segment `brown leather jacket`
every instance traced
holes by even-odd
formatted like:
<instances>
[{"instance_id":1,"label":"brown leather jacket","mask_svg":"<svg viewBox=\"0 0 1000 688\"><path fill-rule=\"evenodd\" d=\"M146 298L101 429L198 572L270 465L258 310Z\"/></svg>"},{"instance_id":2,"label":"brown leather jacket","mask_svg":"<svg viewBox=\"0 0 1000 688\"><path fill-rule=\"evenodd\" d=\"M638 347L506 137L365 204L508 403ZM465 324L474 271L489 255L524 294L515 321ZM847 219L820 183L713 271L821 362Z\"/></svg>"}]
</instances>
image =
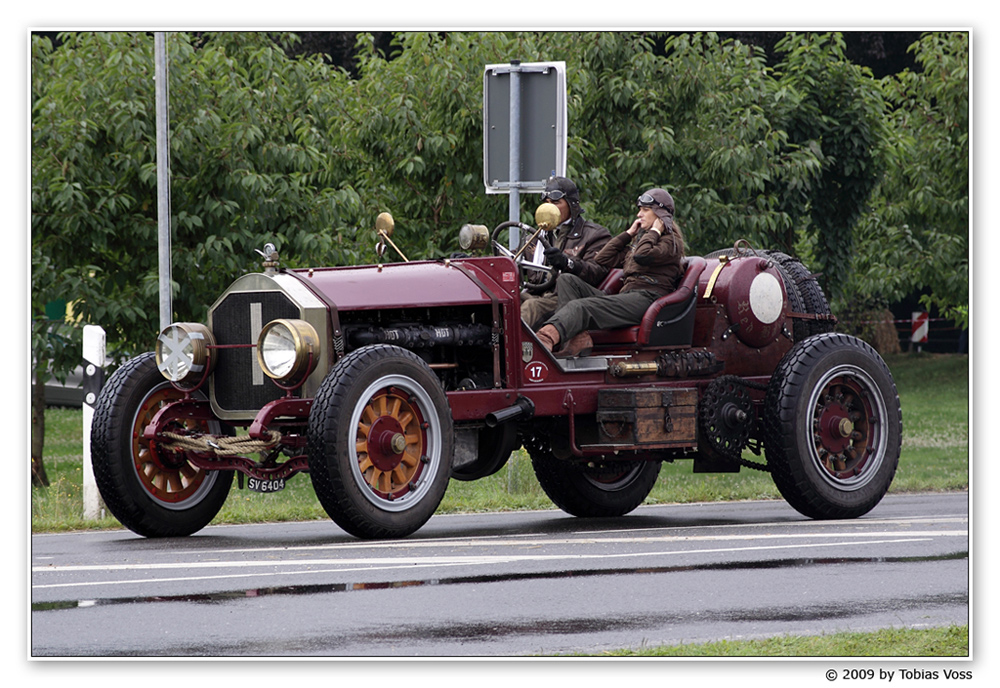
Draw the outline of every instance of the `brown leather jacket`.
<instances>
[{"instance_id":1,"label":"brown leather jacket","mask_svg":"<svg viewBox=\"0 0 1000 688\"><path fill-rule=\"evenodd\" d=\"M639 230L633 238L625 231L611 239L597 255L594 261L609 270L615 268L623 268L623 281L622 292L640 289L654 292L660 295L664 295L673 291L683 271L682 266L684 255L683 243L672 230L665 230L662 236L652 230Z\"/></svg>"},{"instance_id":2,"label":"brown leather jacket","mask_svg":"<svg viewBox=\"0 0 1000 688\"><path fill-rule=\"evenodd\" d=\"M595 262L596 255L611 239L611 234L606 228L594 222L587 220L578 217L572 229L566 231L561 227L557 228L556 239L553 245L561 250L579 265L577 276L592 285L598 285L606 276L609 269Z\"/></svg>"},{"instance_id":3,"label":"brown leather jacket","mask_svg":"<svg viewBox=\"0 0 1000 688\"><path fill-rule=\"evenodd\" d=\"M611 239L611 233L603 226L578 216L571 227L565 224L557 227L552 245L560 249L577 264L574 274L593 286L599 285L609 272L609 268L595 262L596 255Z\"/></svg>"}]
</instances>

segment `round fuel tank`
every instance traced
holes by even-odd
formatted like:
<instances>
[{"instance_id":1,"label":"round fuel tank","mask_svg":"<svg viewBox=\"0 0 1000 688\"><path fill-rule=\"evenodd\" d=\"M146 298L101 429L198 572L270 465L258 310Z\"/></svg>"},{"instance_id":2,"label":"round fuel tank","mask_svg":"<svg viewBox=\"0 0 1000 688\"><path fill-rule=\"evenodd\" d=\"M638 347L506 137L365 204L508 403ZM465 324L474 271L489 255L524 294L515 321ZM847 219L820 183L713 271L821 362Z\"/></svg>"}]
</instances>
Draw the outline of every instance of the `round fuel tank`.
<instances>
[{"instance_id":1,"label":"round fuel tank","mask_svg":"<svg viewBox=\"0 0 1000 688\"><path fill-rule=\"evenodd\" d=\"M776 266L766 259L755 257L742 257L733 259L713 269L709 267L702 275L715 279L710 296L713 301L724 305L730 322L735 326L735 332L739 339L749 346L760 348L773 341L780 333L784 325L786 314L786 296L780 274ZM703 294L707 287L702 287Z\"/></svg>"}]
</instances>

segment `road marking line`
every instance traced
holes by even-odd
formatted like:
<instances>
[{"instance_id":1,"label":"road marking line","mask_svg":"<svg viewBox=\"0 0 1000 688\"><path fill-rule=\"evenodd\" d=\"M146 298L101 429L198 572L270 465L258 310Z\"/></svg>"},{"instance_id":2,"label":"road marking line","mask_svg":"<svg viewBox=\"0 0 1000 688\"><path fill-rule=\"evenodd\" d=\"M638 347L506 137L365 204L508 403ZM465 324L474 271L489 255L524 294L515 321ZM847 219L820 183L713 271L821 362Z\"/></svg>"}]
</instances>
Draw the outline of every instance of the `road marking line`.
<instances>
[{"instance_id":1,"label":"road marking line","mask_svg":"<svg viewBox=\"0 0 1000 688\"><path fill-rule=\"evenodd\" d=\"M337 560L322 559L280 562L202 562L192 568L234 568L302 566L311 565L342 566L346 565L361 566L361 570L368 572L376 570L441 566L493 565L512 562L566 560L609 560L613 559L717 553L729 553L791 549L808 549L821 547L892 544L927 541L932 538L893 538L859 543L854 541L727 548L605 554L551 555L513 555L470 557L379 558L373 559ZM260 577L283 575L295 575L350 571L355 569L336 568L328 570L258 572L217 576L98 581L31 585L33 589L45 589L66 587L86 587L104 585L117 585L141 583L201 580L228 577ZM104 566L35 567L43 572L145 570L165 570L178 568L183 564L158 564L130 565L124 564Z\"/></svg>"},{"instance_id":2,"label":"road marking line","mask_svg":"<svg viewBox=\"0 0 1000 688\"><path fill-rule=\"evenodd\" d=\"M551 545L640 544L683 542L695 542L853 537L863 539L875 537L890 538L911 537L968 537L968 530L934 531L844 533L810 533L725 535L681 536L669 535L650 537L639 536L607 538L596 537L518 540L487 540L475 539L448 542L450 546L460 547L490 546L495 547L517 547ZM144 568L216 567L236 564L210 562L180 562L149 564L35 565L31 571L39 573L64 571L111 570L132 570ZM270 552L298 552L324 550L355 549L352 542L345 547L340 544L211 550L197 551L197 555L236 554L262 554ZM346 564L358 561L403 561L420 563L421 559L417 557L394 559L390 557L374 557L363 559L329 560ZM306 563L311 560L269 560L245 562L245 565L265 566L270 565L293 565ZM478 555L468 559L481 559L499 555ZM422 541L412 545L417 548L430 546ZM442 561L437 557L429 557L426 561ZM561 557L566 555L549 555L553 557Z\"/></svg>"},{"instance_id":3,"label":"road marking line","mask_svg":"<svg viewBox=\"0 0 1000 688\"><path fill-rule=\"evenodd\" d=\"M901 532L883 531L848 533L777 533L734 535L658 535L654 536L634 535L627 537L616 537L548 538L502 539L480 538L433 541L420 540L407 543L380 543L376 546L371 544L343 543L320 545L287 546L256 548L238 548L200 551L199 554L227 554L359 549L382 549L384 545L393 545L397 548L424 548L445 545L453 547L501 546L516 547L547 545L606 544L622 544L741 540L822 538L845 537L865 538L870 537L942 537L968 537L968 530L949 530L933 531L923 530Z\"/></svg>"}]
</instances>

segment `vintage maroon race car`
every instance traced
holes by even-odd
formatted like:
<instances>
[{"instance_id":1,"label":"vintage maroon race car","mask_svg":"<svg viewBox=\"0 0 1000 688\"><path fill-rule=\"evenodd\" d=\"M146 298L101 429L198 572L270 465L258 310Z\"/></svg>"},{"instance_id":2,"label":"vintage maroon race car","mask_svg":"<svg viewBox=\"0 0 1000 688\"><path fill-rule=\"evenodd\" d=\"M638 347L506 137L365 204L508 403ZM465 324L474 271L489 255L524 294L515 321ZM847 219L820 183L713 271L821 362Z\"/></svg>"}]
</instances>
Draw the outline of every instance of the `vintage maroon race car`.
<instances>
[{"instance_id":1,"label":"vintage maroon race car","mask_svg":"<svg viewBox=\"0 0 1000 688\"><path fill-rule=\"evenodd\" d=\"M278 491L292 475L307 471L324 510L345 530L361 538L401 537L416 532L435 512L451 479L476 480L499 471L518 447L526 448L541 486L556 505L574 516L620 516L641 505L657 479L662 461L690 461L695 472L735 472L744 467L768 471L787 502L805 516L822 519L859 517L879 503L894 477L901 448L901 409L892 376L879 355L862 340L833 331L835 323L821 288L802 263L782 253L756 250L744 245L689 259L677 290L656 301L637 327L591 333L596 346L587 357L559 359L546 350L520 319L521 291L537 266L499 240L516 226L525 244L538 231L520 223L504 223L482 241L485 227L463 227L463 247L492 246L492 255L333 268L282 269L272 245L266 246L263 272L241 276L210 308L207 323L173 323L159 335L154 351L130 360L111 377L98 398L92 429L92 456L97 483L107 507L125 526L146 537L193 534L215 518L234 482L260 492ZM392 220L384 213L377 225L381 252L392 234ZM539 231L552 226L551 205L543 204L535 215ZM621 275L611 273L602 288L613 292Z\"/></svg>"}]
</instances>

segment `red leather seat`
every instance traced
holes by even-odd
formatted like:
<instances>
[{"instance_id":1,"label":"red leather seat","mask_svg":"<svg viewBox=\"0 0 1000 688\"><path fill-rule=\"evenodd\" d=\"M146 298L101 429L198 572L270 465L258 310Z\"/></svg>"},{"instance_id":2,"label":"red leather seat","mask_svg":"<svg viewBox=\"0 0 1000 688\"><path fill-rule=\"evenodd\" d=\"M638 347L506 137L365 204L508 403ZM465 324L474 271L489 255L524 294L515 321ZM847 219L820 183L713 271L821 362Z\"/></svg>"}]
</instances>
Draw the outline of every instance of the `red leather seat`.
<instances>
[{"instance_id":1,"label":"red leather seat","mask_svg":"<svg viewBox=\"0 0 1000 688\"><path fill-rule=\"evenodd\" d=\"M598 287L602 291L606 294L615 294L619 292L623 281L623 271L620 267L610 270L610 271Z\"/></svg>"},{"instance_id":2,"label":"red leather seat","mask_svg":"<svg viewBox=\"0 0 1000 688\"><path fill-rule=\"evenodd\" d=\"M650 347L690 345L692 340L698 280L707 263L703 257L693 256L684 259L685 272L675 290L653 302L638 325L610 330L594 330L588 331L596 347ZM617 293L621 283L621 270L613 270L599 287L607 293Z\"/></svg>"}]
</instances>

